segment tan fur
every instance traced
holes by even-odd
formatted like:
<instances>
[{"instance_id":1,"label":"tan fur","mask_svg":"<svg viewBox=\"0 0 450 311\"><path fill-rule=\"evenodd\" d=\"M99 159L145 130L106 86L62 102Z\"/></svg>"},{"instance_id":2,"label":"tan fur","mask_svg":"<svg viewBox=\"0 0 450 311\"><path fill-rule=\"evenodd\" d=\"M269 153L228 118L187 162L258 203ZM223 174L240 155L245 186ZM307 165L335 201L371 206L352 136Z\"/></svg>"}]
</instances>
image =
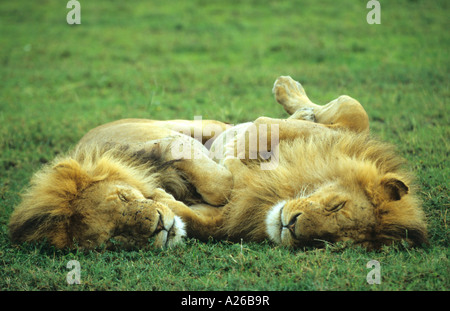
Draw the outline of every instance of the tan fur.
<instances>
[{"instance_id":1,"label":"tan fur","mask_svg":"<svg viewBox=\"0 0 450 311\"><path fill-rule=\"evenodd\" d=\"M358 134L348 131L338 131L323 129L318 136L308 136L280 143L280 165L274 170L260 170L257 163L230 158L225 162L233 173L235 182L231 201L224 209L223 226L214 233L219 238L227 238L234 240L262 241L269 238L282 245L297 247L313 245L321 245L324 241L333 242L350 240L370 248L377 248L392 241L404 239L412 245L419 245L426 242L426 223L409 174L402 169L402 161L388 145L376 141L364 134ZM267 218L271 209L279 202L284 202L282 212L276 215L274 236L270 235L267 226ZM330 211L341 203L346 203L340 210ZM290 227L287 225L301 213Z\"/></svg>"},{"instance_id":2,"label":"tan fur","mask_svg":"<svg viewBox=\"0 0 450 311\"><path fill-rule=\"evenodd\" d=\"M80 142L75 149L66 156L59 157L36 173L32 179L30 187L24 195L21 203L14 211L11 217L9 227L11 237L14 242L29 242L45 240L59 248L77 246L85 248L93 248L103 245L107 247L146 247L150 245L149 237L154 240L153 245L157 247L171 246L181 242L182 237L186 234L184 222L171 211L178 206L186 207L185 203L190 204L206 202L212 205L220 205L226 198L231 189L231 176L229 172L208 159L203 146L190 138L171 130L173 123L144 120L131 120L127 119L104 125L89 132ZM193 145L193 149L200 157L194 160L177 159L172 156L171 145L178 141ZM175 121L178 127L189 131L198 124L187 124ZM211 168L203 173L197 167Z\"/></svg>"},{"instance_id":3,"label":"tan fur","mask_svg":"<svg viewBox=\"0 0 450 311\"><path fill-rule=\"evenodd\" d=\"M214 216L215 226L206 226L200 231L193 231L193 236L200 238L208 235L220 239L259 241L270 239L276 243L288 246L297 247L322 245L327 242L351 241L371 249L397 241L405 240L412 246L427 243L427 232L425 219L411 176L404 168L403 161L391 146L371 138L369 131L368 116L359 102L347 96L342 96L326 105L320 106L312 103L301 85L289 77L280 77L275 83L273 91L276 99L291 116L286 120L259 117L253 124L257 126L266 125L268 129L264 134L257 130L257 141L267 141L267 146L272 146L271 126L278 126L279 164L274 170L261 170L260 160L249 160L249 153L261 151L259 145L252 151L244 133L238 134L230 153L223 163L233 174L234 186L229 203L223 207L222 214ZM177 212L187 220L187 225L197 222L201 217L181 209ZM238 146L245 146L244 159L236 158Z\"/></svg>"},{"instance_id":4,"label":"tan fur","mask_svg":"<svg viewBox=\"0 0 450 311\"><path fill-rule=\"evenodd\" d=\"M291 116L285 120L260 117L251 125L268 125L268 132L256 131L258 141L267 141L267 145L278 149L266 151L275 156L277 150L279 155L277 168L262 171L260 159L252 160L247 155L261 150L262 145L256 145L256 151L245 140L245 132L239 132L232 144L222 149L225 153L224 167L209 159L208 150L201 144L213 143L211 150L223 142L218 134L225 135L227 126L219 121L162 121L127 119L114 122L95 128L84 136L74 150L66 156L58 158L35 175L21 203L12 214L9 227L12 240L16 242L31 242L46 239L58 248L78 245L87 249L103 245L110 247L148 247L152 239L155 246L171 246L181 242L184 235L204 240L209 238L256 241L267 239L279 244L295 247L322 245L326 242L351 241L369 248L376 248L394 241L405 240L413 246L428 242L426 224L412 179L403 167L403 160L399 158L393 148L370 137L367 113L357 101L347 96L342 96L326 105L320 106L311 102L300 84L289 77L280 77L275 83L273 91L277 100ZM193 159L185 159L174 156L175 145L181 142L181 146L192 146ZM245 145L245 158L241 160L232 155L243 140ZM272 140L272 129L275 125L279 130L276 143Z\"/></svg>"}]
</instances>

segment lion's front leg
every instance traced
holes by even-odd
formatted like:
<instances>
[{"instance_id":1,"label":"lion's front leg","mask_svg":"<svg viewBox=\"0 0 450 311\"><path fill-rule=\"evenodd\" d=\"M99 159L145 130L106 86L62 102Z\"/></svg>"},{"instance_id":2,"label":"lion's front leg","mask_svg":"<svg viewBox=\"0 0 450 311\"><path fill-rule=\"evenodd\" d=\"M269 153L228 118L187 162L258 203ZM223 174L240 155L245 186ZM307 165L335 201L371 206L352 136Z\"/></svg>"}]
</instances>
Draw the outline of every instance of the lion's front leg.
<instances>
[{"instance_id":1,"label":"lion's front leg","mask_svg":"<svg viewBox=\"0 0 450 311\"><path fill-rule=\"evenodd\" d=\"M224 167L211 160L207 155L203 154L197 159L185 159L182 161L174 163L174 166L183 171L186 175L190 183L192 183L205 202L215 206L221 206L225 204L229 198L233 185L233 181L231 173Z\"/></svg>"},{"instance_id":2,"label":"lion's front leg","mask_svg":"<svg viewBox=\"0 0 450 311\"><path fill-rule=\"evenodd\" d=\"M178 135L164 138L157 142L164 153L164 157L166 161L171 162L171 166L182 173L184 179L185 177L189 183L193 185L204 201L210 205L221 206L226 203L231 191L233 185L231 173L225 168L212 160L208 155L208 150L198 141L186 135ZM153 144L149 144L149 148L152 148Z\"/></svg>"}]
</instances>

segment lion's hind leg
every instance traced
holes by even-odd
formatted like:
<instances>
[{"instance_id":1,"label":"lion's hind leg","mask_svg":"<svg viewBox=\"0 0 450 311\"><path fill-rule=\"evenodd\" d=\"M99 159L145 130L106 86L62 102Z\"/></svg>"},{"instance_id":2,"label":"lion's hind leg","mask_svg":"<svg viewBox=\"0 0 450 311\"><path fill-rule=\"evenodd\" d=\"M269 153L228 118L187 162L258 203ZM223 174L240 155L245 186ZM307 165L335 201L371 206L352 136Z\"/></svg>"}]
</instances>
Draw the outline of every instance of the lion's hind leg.
<instances>
[{"instance_id":1,"label":"lion's hind leg","mask_svg":"<svg viewBox=\"0 0 450 311\"><path fill-rule=\"evenodd\" d=\"M275 82L272 91L278 103L281 104L286 111L289 115L293 115L300 109L317 109L318 105L314 104L308 97L302 85L298 82L294 80L289 76L280 76Z\"/></svg>"},{"instance_id":2,"label":"lion's hind leg","mask_svg":"<svg viewBox=\"0 0 450 311\"><path fill-rule=\"evenodd\" d=\"M345 95L341 96L327 104L322 106L314 103L309 99L300 83L287 76L281 76L274 82L273 92L278 103L282 105L285 110L291 115L288 119L294 119L317 122L331 128L345 128L357 132L363 132L369 130L369 120L366 112L362 106L357 100Z\"/></svg>"}]
</instances>

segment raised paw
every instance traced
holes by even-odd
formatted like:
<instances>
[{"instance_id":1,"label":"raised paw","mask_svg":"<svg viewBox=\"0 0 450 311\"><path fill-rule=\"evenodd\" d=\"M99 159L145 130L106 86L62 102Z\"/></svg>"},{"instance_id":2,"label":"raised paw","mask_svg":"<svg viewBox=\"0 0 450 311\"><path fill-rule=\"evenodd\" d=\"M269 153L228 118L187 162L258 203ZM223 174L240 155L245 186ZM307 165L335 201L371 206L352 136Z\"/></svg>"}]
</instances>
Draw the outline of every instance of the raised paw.
<instances>
[{"instance_id":1,"label":"raised paw","mask_svg":"<svg viewBox=\"0 0 450 311\"><path fill-rule=\"evenodd\" d=\"M293 97L299 97L306 96L304 89L300 83L294 80L289 76L280 76L275 82L272 91L276 98L280 103Z\"/></svg>"},{"instance_id":2,"label":"raised paw","mask_svg":"<svg viewBox=\"0 0 450 311\"><path fill-rule=\"evenodd\" d=\"M301 108L305 106L310 106L312 103L307 96L305 91L301 84L293 79L289 76L280 76L275 82L272 91L274 95L277 102L282 105L285 110L291 115Z\"/></svg>"}]
</instances>

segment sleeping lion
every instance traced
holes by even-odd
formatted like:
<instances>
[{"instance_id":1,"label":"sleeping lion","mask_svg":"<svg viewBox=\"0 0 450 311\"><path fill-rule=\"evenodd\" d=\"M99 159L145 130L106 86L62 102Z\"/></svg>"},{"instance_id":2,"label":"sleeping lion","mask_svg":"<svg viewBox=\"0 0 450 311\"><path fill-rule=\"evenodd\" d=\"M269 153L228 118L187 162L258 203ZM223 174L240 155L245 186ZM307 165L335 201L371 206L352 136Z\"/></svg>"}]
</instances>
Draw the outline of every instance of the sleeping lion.
<instances>
[{"instance_id":1,"label":"sleeping lion","mask_svg":"<svg viewBox=\"0 0 450 311\"><path fill-rule=\"evenodd\" d=\"M209 238L252 241L270 240L277 244L296 248L319 247L329 242L350 241L373 250L402 239L412 246L428 243L425 218L415 191L411 176L403 167L403 161L391 146L370 138L368 117L361 104L346 95L322 106L311 103L300 83L289 77L283 76L276 80L273 90L276 99L291 116L287 119L258 118L254 122L232 126L215 120L165 121L126 119L106 124L89 131L68 155L59 157L36 173L20 204L13 212L9 226L11 239L17 243L45 240L56 247L106 248L126 248L171 247L182 242L184 236L205 240Z\"/></svg>"}]
</instances>

